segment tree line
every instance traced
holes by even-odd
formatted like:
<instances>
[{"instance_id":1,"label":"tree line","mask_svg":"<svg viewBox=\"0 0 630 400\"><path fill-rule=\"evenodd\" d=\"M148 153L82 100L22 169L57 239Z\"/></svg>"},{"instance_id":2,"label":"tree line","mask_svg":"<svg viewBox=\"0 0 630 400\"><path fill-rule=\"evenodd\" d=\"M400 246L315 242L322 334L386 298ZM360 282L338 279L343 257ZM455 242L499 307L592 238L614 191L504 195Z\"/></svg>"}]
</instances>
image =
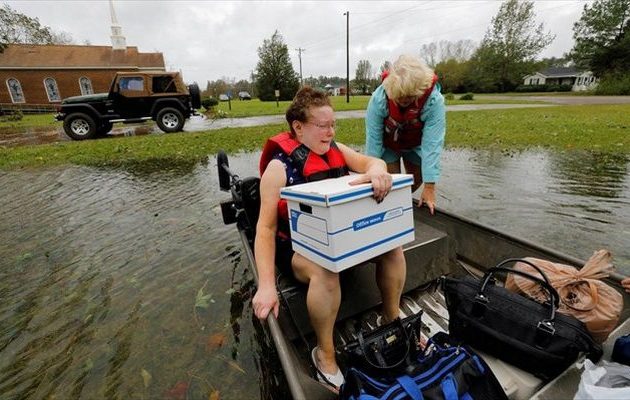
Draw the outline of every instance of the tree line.
<instances>
[{"instance_id":1,"label":"tree line","mask_svg":"<svg viewBox=\"0 0 630 400\"><path fill-rule=\"evenodd\" d=\"M536 56L554 40L554 35L545 30L544 24L535 22L534 3L528 0L505 0L478 45L469 40L435 42L422 45L418 54L438 73L443 92L509 92L521 85L525 76L547 67L574 66L579 69L592 71L600 80L596 91L607 94L630 94L630 0L596 0L591 4L585 4L580 18L573 26L574 46L569 53L561 57L538 60ZM221 79L207 83L204 95L216 97L222 93L247 91L264 101L275 100L278 90L280 100L291 100L299 87L299 78L290 60L288 48L279 32L275 31L258 49L259 60L249 80ZM72 42L71 36L64 32L57 32L40 24L38 19L21 14L4 5L0 10L0 53L10 43L56 44ZM359 60L351 86L352 93L369 94L380 84L381 73L388 68L388 62L375 69L368 60ZM345 79L337 76L329 77L306 77L305 84L323 88L328 84L338 87L345 87Z\"/></svg>"}]
</instances>

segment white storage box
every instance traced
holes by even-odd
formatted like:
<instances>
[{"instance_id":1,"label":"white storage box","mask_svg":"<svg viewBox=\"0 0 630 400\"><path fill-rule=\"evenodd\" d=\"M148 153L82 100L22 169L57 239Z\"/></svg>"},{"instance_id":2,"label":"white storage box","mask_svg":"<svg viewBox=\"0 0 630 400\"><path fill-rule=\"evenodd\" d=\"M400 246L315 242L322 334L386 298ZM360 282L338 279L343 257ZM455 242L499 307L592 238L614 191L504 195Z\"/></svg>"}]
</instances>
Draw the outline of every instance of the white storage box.
<instances>
[{"instance_id":1,"label":"white storage box","mask_svg":"<svg viewBox=\"0 0 630 400\"><path fill-rule=\"evenodd\" d=\"M287 199L288 205L291 241L293 250L335 273L363 262L403 244L414 240L414 229L411 193L412 175L394 174L391 191L379 205L374 199L371 183L349 186L359 175L352 175L287 187L281 189L281 198Z\"/></svg>"}]
</instances>

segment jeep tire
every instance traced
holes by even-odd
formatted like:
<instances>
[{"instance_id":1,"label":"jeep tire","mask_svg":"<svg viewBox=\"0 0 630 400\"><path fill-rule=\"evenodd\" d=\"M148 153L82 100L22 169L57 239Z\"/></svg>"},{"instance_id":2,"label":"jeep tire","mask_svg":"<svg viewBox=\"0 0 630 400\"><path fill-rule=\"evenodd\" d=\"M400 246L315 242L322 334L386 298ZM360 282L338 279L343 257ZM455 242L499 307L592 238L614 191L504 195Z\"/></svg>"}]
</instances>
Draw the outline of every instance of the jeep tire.
<instances>
[{"instance_id":1,"label":"jeep tire","mask_svg":"<svg viewBox=\"0 0 630 400\"><path fill-rule=\"evenodd\" d=\"M201 96L199 88L200 87L196 84L192 84L188 86L188 88L191 100L191 104L192 108L196 110L201 108Z\"/></svg>"},{"instance_id":2,"label":"jeep tire","mask_svg":"<svg viewBox=\"0 0 630 400\"><path fill-rule=\"evenodd\" d=\"M67 135L74 140L82 140L91 139L95 137L97 133L97 129L95 121L90 115L83 113L73 113L64 118L64 130Z\"/></svg>"},{"instance_id":3,"label":"jeep tire","mask_svg":"<svg viewBox=\"0 0 630 400\"><path fill-rule=\"evenodd\" d=\"M97 129L97 136L100 137L106 137L108 133L112 130L113 126L114 125L110 122L102 122L100 126Z\"/></svg>"},{"instance_id":4,"label":"jeep tire","mask_svg":"<svg viewBox=\"0 0 630 400\"><path fill-rule=\"evenodd\" d=\"M181 111L177 109L169 107L167 107L158 111L156 118L156 122L159 128L164 132L169 133L182 131L184 124L184 117Z\"/></svg>"}]
</instances>

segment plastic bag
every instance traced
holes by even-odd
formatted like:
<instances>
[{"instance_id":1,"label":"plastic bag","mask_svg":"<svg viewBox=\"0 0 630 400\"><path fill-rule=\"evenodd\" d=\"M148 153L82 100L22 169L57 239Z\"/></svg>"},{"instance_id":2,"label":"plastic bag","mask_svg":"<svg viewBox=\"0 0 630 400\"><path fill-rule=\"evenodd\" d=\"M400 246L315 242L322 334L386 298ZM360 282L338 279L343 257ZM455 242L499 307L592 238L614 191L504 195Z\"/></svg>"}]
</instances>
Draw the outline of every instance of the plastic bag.
<instances>
[{"instance_id":1,"label":"plastic bag","mask_svg":"<svg viewBox=\"0 0 630 400\"><path fill-rule=\"evenodd\" d=\"M610 251L599 250L588 260L582 269L578 270L574 267L539 259L531 258L524 259L535 264L546 274L551 284L559 293L561 301L559 312L573 316L585 323L587 329L598 343L602 343L616 326L623 308L623 296L615 289L605 283L601 279L607 277L613 268ZM517 293L523 293L541 303L546 301L546 292L541 290L539 285L531 281L515 275L509 275L506 281L506 288ZM517 263L514 268L536 276L540 276L532 267L524 263Z\"/></svg>"},{"instance_id":2,"label":"plastic bag","mask_svg":"<svg viewBox=\"0 0 630 400\"><path fill-rule=\"evenodd\" d=\"M605 400L625 400L630 399L630 367L611 362L601 361L599 366L593 364L590 360L586 360L584 364L584 368L576 395L573 400L594 400L598 399Z\"/></svg>"}]
</instances>

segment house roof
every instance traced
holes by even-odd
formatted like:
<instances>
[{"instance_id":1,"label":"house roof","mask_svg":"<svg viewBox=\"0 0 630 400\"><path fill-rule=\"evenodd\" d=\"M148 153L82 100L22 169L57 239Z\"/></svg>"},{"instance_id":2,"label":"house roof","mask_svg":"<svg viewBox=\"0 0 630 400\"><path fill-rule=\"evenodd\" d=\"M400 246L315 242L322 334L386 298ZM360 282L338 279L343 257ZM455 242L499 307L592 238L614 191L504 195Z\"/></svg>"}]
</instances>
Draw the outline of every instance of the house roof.
<instances>
[{"instance_id":1,"label":"house roof","mask_svg":"<svg viewBox=\"0 0 630 400\"><path fill-rule=\"evenodd\" d=\"M580 72L574 67L552 67L539 72L542 76L543 75L548 78L572 77L577 76Z\"/></svg>"},{"instance_id":2,"label":"house roof","mask_svg":"<svg viewBox=\"0 0 630 400\"><path fill-rule=\"evenodd\" d=\"M164 59L162 53L158 52L152 53L140 53L136 47L129 46L124 50L113 50L111 46L65 45L45 45L11 44L0 55L0 68L65 68L93 68L124 67L155 68L164 69Z\"/></svg>"}]
</instances>

